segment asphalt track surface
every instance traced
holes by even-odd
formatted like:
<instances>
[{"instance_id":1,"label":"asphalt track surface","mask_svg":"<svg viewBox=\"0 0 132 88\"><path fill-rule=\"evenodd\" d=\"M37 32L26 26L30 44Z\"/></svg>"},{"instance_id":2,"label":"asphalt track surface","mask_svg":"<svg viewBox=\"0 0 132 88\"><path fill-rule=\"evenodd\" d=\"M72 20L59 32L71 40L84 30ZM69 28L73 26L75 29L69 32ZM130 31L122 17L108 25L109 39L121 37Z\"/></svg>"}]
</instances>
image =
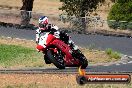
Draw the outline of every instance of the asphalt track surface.
<instances>
[{"instance_id":1,"label":"asphalt track surface","mask_svg":"<svg viewBox=\"0 0 132 88\"><path fill-rule=\"evenodd\" d=\"M108 36L96 35L92 35L74 34L69 34L72 38L75 43L79 46L84 47L89 47L93 48L102 49L104 50L108 48L112 48L112 49L120 52L124 54L132 56L132 38L120 37ZM88 72L121 72L125 73L128 72L132 72L132 59L129 59L129 61L115 64L107 65L92 66L88 66L86 70ZM11 73L13 72L20 73L18 72L23 73L78 73L77 68L67 68L63 70L60 70L56 68L25 68L27 69L22 68L24 69L9 70L11 69L4 70L0 70L0 73ZM35 30L23 30L12 28L10 28L0 27L0 36L3 36L16 38L32 40L35 40Z\"/></svg>"},{"instance_id":2,"label":"asphalt track surface","mask_svg":"<svg viewBox=\"0 0 132 88\"><path fill-rule=\"evenodd\" d=\"M60 70L55 67L48 68L40 67L42 68L38 67L40 68L29 68L15 69L14 70L8 69L0 70L0 73L5 73L3 74L8 73L23 74L78 74L78 68L70 68L62 69ZM118 65L105 66L101 65L103 66L89 66L86 68L86 72L89 73L131 73L132 71L132 67L131 69L132 64L130 63L121 65L116 66Z\"/></svg>"}]
</instances>

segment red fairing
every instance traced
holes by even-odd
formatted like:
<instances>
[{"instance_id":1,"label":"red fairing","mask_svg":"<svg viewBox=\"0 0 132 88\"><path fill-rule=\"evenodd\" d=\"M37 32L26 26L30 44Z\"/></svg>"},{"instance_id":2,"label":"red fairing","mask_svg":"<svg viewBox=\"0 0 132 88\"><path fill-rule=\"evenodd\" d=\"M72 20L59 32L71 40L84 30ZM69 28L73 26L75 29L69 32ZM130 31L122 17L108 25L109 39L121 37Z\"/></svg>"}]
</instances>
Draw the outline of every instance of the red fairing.
<instances>
[{"instance_id":1,"label":"red fairing","mask_svg":"<svg viewBox=\"0 0 132 88\"><path fill-rule=\"evenodd\" d=\"M60 40L58 39L56 39L51 43L56 46L64 53L65 53L65 59L63 59L67 62L65 64L68 66L72 65L73 62L76 66L77 65L79 64L79 61L78 60L74 61L76 60L72 57L71 53L68 52L71 50L69 46Z\"/></svg>"},{"instance_id":2,"label":"red fairing","mask_svg":"<svg viewBox=\"0 0 132 88\"><path fill-rule=\"evenodd\" d=\"M46 44L48 44L54 40L55 39L57 39L51 34L49 34L47 40L46 39Z\"/></svg>"},{"instance_id":3,"label":"red fairing","mask_svg":"<svg viewBox=\"0 0 132 88\"><path fill-rule=\"evenodd\" d=\"M40 51L44 51L44 47L40 45L36 45L38 46L36 48Z\"/></svg>"},{"instance_id":4,"label":"red fairing","mask_svg":"<svg viewBox=\"0 0 132 88\"><path fill-rule=\"evenodd\" d=\"M72 48L68 46L68 45L58 38L54 37L52 34L49 34L46 41L46 48L42 47L44 46L38 45L37 48L38 50L42 51L46 52L45 51L50 49L54 51L54 53L58 53L58 50L61 50L62 53L64 58L63 57L65 64L65 66L70 67L75 67L80 66L80 62L77 58L76 60L72 55L72 52L74 52L70 49ZM55 48L53 47L49 47L51 46L55 46Z\"/></svg>"}]
</instances>

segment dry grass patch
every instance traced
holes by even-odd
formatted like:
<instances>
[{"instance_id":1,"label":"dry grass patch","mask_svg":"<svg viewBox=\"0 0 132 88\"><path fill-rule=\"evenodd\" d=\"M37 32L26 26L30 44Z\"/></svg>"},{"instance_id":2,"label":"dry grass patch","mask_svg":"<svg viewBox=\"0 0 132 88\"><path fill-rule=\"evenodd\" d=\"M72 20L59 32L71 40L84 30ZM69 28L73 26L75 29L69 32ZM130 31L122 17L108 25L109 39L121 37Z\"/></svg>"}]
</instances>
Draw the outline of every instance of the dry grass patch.
<instances>
[{"instance_id":1,"label":"dry grass patch","mask_svg":"<svg viewBox=\"0 0 132 88\"><path fill-rule=\"evenodd\" d=\"M34 0L34 2L33 11L38 12L40 12L45 14L58 15L61 11L58 10L58 9L61 5L62 4L58 1L60 0L43 0L45 1L41 0ZM7 6L16 7L20 7L21 9L22 4L22 0L1 0L0 3L0 5Z\"/></svg>"},{"instance_id":2,"label":"dry grass patch","mask_svg":"<svg viewBox=\"0 0 132 88\"><path fill-rule=\"evenodd\" d=\"M6 88L10 87L8 88L27 88L28 85L31 88L32 88L32 87L34 85L35 87L34 88L39 88L37 87L42 88L60 88L65 87L69 85L70 88L70 85L75 86L77 85L75 78L75 75L62 75L64 74L59 75L55 74L57 75L49 74L33 74L35 75L29 74L24 74L26 75L22 74L23 75L17 74L0 74L0 84L1 82L0 88L4 87ZM32 85L32 86L30 86L30 85Z\"/></svg>"},{"instance_id":3,"label":"dry grass patch","mask_svg":"<svg viewBox=\"0 0 132 88\"><path fill-rule=\"evenodd\" d=\"M129 84L87 84L83 86L78 85L76 82L76 75L59 74L9 74L11 75L7 74L0 74L0 83L1 83L0 87L3 88L130 88L132 87L131 83Z\"/></svg>"},{"instance_id":4,"label":"dry grass patch","mask_svg":"<svg viewBox=\"0 0 132 88\"><path fill-rule=\"evenodd\" d=\"M0 3L0 5L10 6L14 7L12 6L16 6L21 7L22 6L22 2L21 4L22 0L1 0Z\"/></svg>"},{"instance_id":5,"label":"dry grass patch","mask_svg":"<svg viewBox=\"0 0 132 88\"><path fill-rule=\"evenodd\" d=\"M93 50L85 49L81 49L84 54L88 59L90 64L102 64L110 62L113 62L118 60L121 58L115 59L116 58L111 58L110 55L107 54L106 51L97 50L91 49Z\"/></svg>"},{"instance_id":6,"label":"dry grass patch","mask_svg":"<svg viewBox=\"0 0 132 88\"><path fill-rule=\"evenodd\" d=\"M36 45L35 41L25 40L12 38L0 37L0 44L14 45L24 46L25 47L34 48L35 50Z\"/></svg>"}]
</instances>

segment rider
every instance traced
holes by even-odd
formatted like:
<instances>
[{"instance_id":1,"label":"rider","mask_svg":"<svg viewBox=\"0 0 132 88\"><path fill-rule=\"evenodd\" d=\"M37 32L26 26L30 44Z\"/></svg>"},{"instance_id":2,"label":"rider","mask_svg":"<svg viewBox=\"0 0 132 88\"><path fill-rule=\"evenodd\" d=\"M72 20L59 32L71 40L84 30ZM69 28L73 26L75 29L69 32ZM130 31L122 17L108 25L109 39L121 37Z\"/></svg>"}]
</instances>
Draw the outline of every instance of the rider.
<instances>
[{"instance_id":1,"label":"rider","mask_svg":"<svg viewBox=\"0 0 132 88\"><path fill-rule=\"evenodd\" d=\"M67 33L60 31L59 31L57 26L52 24L49 24L48 17L47 16L43 16L39 18L39 27L36 31L36 39L37 47L36 47L38 51L42 51L41 50L43 51L45 49L46 45L46 41L48 37L48 34L52 34L53 35L57 38L59 38L67 44L71 46L73 46L71 47L75 50L77 50L77 46L74 45L73 42L67 34Z\"/></svg>"}]
</instances>

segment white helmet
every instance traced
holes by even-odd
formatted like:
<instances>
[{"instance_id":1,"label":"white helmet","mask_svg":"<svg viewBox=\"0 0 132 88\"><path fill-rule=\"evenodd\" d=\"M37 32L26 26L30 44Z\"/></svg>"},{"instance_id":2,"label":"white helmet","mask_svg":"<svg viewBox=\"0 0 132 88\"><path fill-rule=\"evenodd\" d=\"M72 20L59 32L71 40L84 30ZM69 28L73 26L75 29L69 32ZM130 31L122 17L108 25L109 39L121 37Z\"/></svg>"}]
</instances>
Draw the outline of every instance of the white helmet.
<instances>
[{"instance_id":1,"label":"white helmet","mask_svg":"<svg viewBox=\"0 0 132 88\"><path fill-rule=\"evenodd\" d=\"M47 26L48 22L48 17L44 16L43 16L39 18L39 27L41 28L45 28Z\"/></svg>"}]
</instances>

